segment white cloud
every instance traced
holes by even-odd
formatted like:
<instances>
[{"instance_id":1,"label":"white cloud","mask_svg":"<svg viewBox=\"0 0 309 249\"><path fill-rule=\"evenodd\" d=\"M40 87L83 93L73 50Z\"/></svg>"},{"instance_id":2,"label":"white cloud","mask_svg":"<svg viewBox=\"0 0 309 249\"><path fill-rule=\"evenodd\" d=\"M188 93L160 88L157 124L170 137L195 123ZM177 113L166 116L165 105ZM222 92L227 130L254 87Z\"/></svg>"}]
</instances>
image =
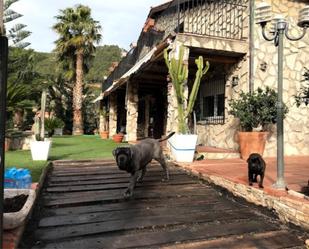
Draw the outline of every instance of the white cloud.
<instances>
[{"instance_id":1,"label":"white cloud","mask_svg":"<svg viewBox=\"0 0 309 249\"><path fill-rule=\"evenodd\" d=\"M55 16L59 14L59 10L79 4L88 5L92 10L92 15L95 20L99 21L102 27L102 44L116 44L128 50L129 45L132 41L136 41L151 7L166 2L163 0L115 0L111 1L95 0L20 0L10 7L17 12L24 16L13 22L27 24L27 30L31 31L32 35L28 39L32 48L38 51L50 52L54 47L53 43L57 38L56 34L52 31L51 27L55 24Z\"/></svg>"}]
</instances>

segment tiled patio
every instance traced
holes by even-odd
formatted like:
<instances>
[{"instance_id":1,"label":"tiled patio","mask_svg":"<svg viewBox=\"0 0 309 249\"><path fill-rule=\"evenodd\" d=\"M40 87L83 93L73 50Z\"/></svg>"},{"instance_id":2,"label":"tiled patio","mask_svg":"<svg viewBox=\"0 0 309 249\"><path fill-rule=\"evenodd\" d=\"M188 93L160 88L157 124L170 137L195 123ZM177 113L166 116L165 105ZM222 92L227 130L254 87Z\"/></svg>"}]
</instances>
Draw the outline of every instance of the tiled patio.
<instances>
[{"instance_id":1,"label":"tiled patio","mask_svg":"<svg viewBox=\"0 0 309 249\"><path fill-rule=\"evenodd\" d=\"M273 187L277 177L277 171L276 158L265 158L266 164L266 173L264 179L264 188L260 189L256 183L251 187L248 183L248 171L246 161L241 159L209 159L198 161L191 163L183 163L177 164L181 167L213 184L226 189L234 195L242 198L256 205L264 206L271 210L274 210L281 220L288 223L293 223L301 227L306 230L309 230L309 168L309 156L285 157L285 181L287 186L287 190L278 190Z\"/></svg>"},{"instance_id":2,"label":"tiled patio","mask_svg":"<svg viewBox=\"0 0 309 249\"><path fill-rule=\"evenodd\" d=\"M213 175L220 176L231 181L243 184L248 186L248 175L247 164L245 160L239 159L212 159L214 160L204 159L206 160L196 161L190 164L182 164L184 167L193 169L203 174ZM309 174L309 156L293 156L285 158L285 179L288 189L290 189L299 192L308 188ZM264 181L264 190L271 192L275 191L272 185L276 182L277 172L276 158L264 158L266 162L266 171ZM258 187L256 184L254 187Z\"/></svg>"}]
</instances>

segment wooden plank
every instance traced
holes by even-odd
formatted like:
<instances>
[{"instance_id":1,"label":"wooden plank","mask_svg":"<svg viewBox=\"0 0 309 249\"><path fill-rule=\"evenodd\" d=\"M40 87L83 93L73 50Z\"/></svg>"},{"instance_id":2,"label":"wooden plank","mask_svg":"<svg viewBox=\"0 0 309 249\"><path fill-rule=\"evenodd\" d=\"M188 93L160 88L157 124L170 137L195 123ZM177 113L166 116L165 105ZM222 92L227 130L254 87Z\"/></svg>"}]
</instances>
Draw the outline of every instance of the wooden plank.
<instances>
[{"instance_id":1,"label":"wooden plank","mask_svg":"<svg viewBox=\"0 0 309 249\"><path fill-rule=\"evenodd\" d=\"M115 160L113 159L108 159L106 160L73 160L75 161L69 160L59 160L53 161L53 167L64 167L68 166L83 167L91 165L108 165L115 164Z\"/></svg>"},{"instance_id":2,"label":"wooden plank","mask_svg":"<svg viewBox=\"0 0 309 249\"><path fill-rule=\"evenodd\" d=\"M77 171L59 172L52 172L52 176L55 177L60 177L79 176L83 176L99 174L111 174L109 175L116 174L128 174L127 172L119 170L118 168L109 170L105 169L100 169L81 171ZM150 174L157 174L164 173L164 172L162 168L157 169L159 170L147 170L147 173ZM171 174L175 173L176 174L180 171L170 171Z\"/></svg>"},{"instance_id":3,"label":"wooden plank","mask_svg":"<svg viewBox=\"0 0 309 249\"><path fill-rule=\"evenodd\" d=\"M169 215L167 216L163 215L147 217L132 217L124 218L121 220L116 220L86 224L65 226L50 228L41 228L35 231L35 235L38 240L43 240L48 241L71 238L81 236L91 235L101 233L111 232L135 229L139 229L164 227L172 225L177 225L189 223L189 224L209 222L215 222L245 219L252 216L252 212L248 211L238 212L229 212L224 210L216 213L199 213L187 214L183 216L179 215Z\"/></svg>"},{"instance_id":4,"label":"wooden plank","mask_svg":"<svg viewBox=\"0 0 309 249\"><path fill-rule=\"evenodd\" d=\"M199 203L194 205L193 204L185 206L178 206L177 209L173 209L170 207L150 207L143 209L120 210L116 211L104 212L100 212L81 214L72 215L47 217L40 220L39 227L50 227L55 226L74 225L92 223L113 220L129 219L129 217L139 218L148 217L160 216L181 215L194 213L207 212L209 213L225 211L238 211L245 210L245 208L241 208L230 205L223 205L217 204L216 206L207 204L201 205Z\"/></svg>"},{"instance_id":5,"label":"wooden plank","mask_svg":"<svg viewBox=\"0 0 309 249\"><path fill-rule=\"evenodd\" d=\"M49 182L47 183L47 187L53 187L68 186L72 186L77 185L75 186L87 185L104 184L127 183L128 183L130 178L129 176L126 178L117 178L98 180L89 180L81 181L83 180L78 181L60 182ZM190 180L193 182L198 182L198 180L193 178L186 175L182 175L178 174L180 175L172 175L170 176L170 180L167 182L173 182ZM151 176L153 175L148 176L146 175L143 180L143 183L150 182L161 182L161 177L159 176Z\"/></svg>"},{"instance_id":6,"label":"wooden plank","mask_svg":"<svg viewBox=\"0 0 309 249\"><path fill-rule=\"evenodd\" d=\"M126 247L127 248L173 248L173 246L162 247L163 245L176 243L180 246L183 243L190 241L202 240L226 236L237 235L242 236L251 233L267 232L275 229L273 225L268 226L264 221L251 221L245 220L243 221L234 221L228 224L218 224L214 223L210 224L197 224L190 226L181 227L171 230L149 231L142 231L137 233L129 234L122 233L122 234L102 234L90 237L76 238L70 238L69 240L46 243L42 243L38 246L33 247L33 249L66 249L70 248L79 249L89 248L94 249L102 249L106 248L111 249L122 248ZM212 247L215 248L231 248L228 246L226 247ZM271 247L259 247L262 248L273 248ZM275 235L273 238L271 239L276 240ZM182 249L187 247L178 247Z\"/></svg>"},{"instance_id":7,"label":"wooden plank","mask_svg":"<svg viewBox=\"0 0 309 249\"><path fill-rule=\"evenodd\" d=\"M125 178L129 177L129 174L125 174L120 172L121 173L109 175L102 174L98 175L79 176L67 176L69 177L64 176L62 177L50 176L48 180L50 182L61 182L78 181L85 180L104 179L110 179L121 178Z\"/></svg>"},{"instance_id":8,"label":"wooden plank","mask_svg":"<svg viewBox=\"0 0 309 249\"><path fill-rule=\"evenodd\" d=\"M134 192L139 194L144 193L150 192L157 193L162 191L164 194L164 192L168 192L175 195L179 194L186 193L186 192L191 193L192 191L198 193L205 195L206 194L204 190L208 190L209 188L210 192L216 193L213 191L211 191L209 187L203 185L201 184L195 183L193 184L188 184L181 187L181 189L180 190L179 186L171 185L165 185L157 184L153 186L145 186L142 188L137 188ZM49 193L45 194L45 197L49 199L62 199L74 197L79 197L93 195L100 195L105 194L109 195L118 194L120 190L114 189L116 190L94 190L78 192L66 193L56 193L58 194Z\"/></svg>"},{"instance_id":9,"label":"wooden plank","mask_svg":"<svg viewBox=\"0 0 309 249\"><path fill-rule=\"evenodd\" d=\"M97 170L78 171L72 172L74 171L63 172L55 173L57 172L52 172L52 176L55 177L61 177L78 176L86 176L90 175L105 174L111 175L114 174L127 174L126 172L115 169L113 170L103 170L105 169L100 170L96 169Z\"/></svg>"},{"instance_id":10,"label":"wooden plank","mask_svg":"<svg viewBox=\"0 0 309 249\"><path fill-rule=\"evenodd\" d=\"M82 195L78 196L62 196L57 198L58 194L54 195L45 196L43 199L43 206L60 206L87 203L96 202L101 203L99 202L114 201L124 201L124 189L119 189L121 190L116 190L96 191L96 194L87 194L83 195L82 192L78 192ZM188 190L176 193L175 191L171 192L164 192L159 190L155 191L153 190L145 191L145 187L140 189L136 189L132 198L137 199L163 198L177 198L187 196L200 196L207 199L212 198L218 198L217 194L214 192L205 193L202 189L201 191L195 190Z\"/></svg>"},{"instance_id":11,"label":"wooden plank","mask_svg":"<svg viewBox=\"0 0 309 249\"><path fill-rule=\"evenodd\" d=\"M183 205L187 206L189 203L193 205L207 205L211 207L215 205L236 206L235 202L230 202L224 199L210 198L205 198L198 196L192 196L188 197L181 197L168 199L164 199L164 201L159 201L155 199L149 199L151 200L143 199L133 199L115 203L102 203L94 205L88 205L68 207L48 208L42 209L43 213L41 214L45 216L69 215L99 212L103 212L123 210L140 209L138 208L144 209L158 207L162 207L167 206L170 208L174 208Z\"/></svg>"},{"instance_id":12,"label":"wooden plank","mask_svg":"<svg viewBox=\"0 0 309 249\"><path fill-rule=\"evenodd\" d=\"M46 188L46 192L51 192L49 193L58 192L65 192L65 193L82 191L97 190L117 189L120 188L127 188L128 186L129 178L127 181L122 183L106 184L105 183L101 184L95 184L93 185L89 183L88 185L68 186L52 187L48 187ZM186 180L178 181L180 180L174 181L172 180L158 183L158 181L145 182L137 184L136 188L140 187L153 186L157 186L159 183L161 186L170 185L174 185L199 184L189 179L188 179Z\"/></svg>"},{"instance_id":13,"label":"wooden plank","mask_svg":"<svg viewBox=\"0 0 309 249\"><path fill-rule=\"evenodd\" d=\"M119 171L119 173L111 174L87 175L87 176L82 175L78 176L58 176L60 177L54 176L50 176L48 181L51 182L64 182L75 181L86 180L105 179L125 178L130 177L130 175L126 173L124 173ZM164 176L164 175L163 171L157 171L159 172L154 172L150 175L154 176ZM173 172L171 175L171 176L176 175L187 175L186 173L182 172ZM149 173L148 175L147 172L145 177L149 176Z\"/></svg>"},{"instance_id":14,"label":"wooden plank","mask_svg":"<svg viewBox=\"0 0 309 249\"><path fill-rule=\"evenodd\" d=\"M99 165L95 164L87 166L80 167L76 166L72 167L53 167L53 174L69 173L74 172L83 172L99 170L100 171L119 171L118 167L115 162L113 164L107 165ZM156 163L152 163L152 164L147 166L147 171L157 171L162 170L162 168L160 164ZM168 167L171 172L176 171L180 171L180 169L173 166L169 167Z\"/></svg>"},{"instance_id":15,"label":"wooden plank","mask_svg":"<svg viewBox=\"0 0 309 249\"><path fill-rule=\"evenodd\" d=\"M197 249L218 248L222 248L237 249L242 248L251 249L272 248L270 249L289 248L303 246L304 244L302 241L288 231L271 231L266 233L250 234L251 235L246 234L239 236L234 236L232 237L215 239L211 240L194 242L162 247L160 248L164 249Z\"/></svg>"}]
</instances>

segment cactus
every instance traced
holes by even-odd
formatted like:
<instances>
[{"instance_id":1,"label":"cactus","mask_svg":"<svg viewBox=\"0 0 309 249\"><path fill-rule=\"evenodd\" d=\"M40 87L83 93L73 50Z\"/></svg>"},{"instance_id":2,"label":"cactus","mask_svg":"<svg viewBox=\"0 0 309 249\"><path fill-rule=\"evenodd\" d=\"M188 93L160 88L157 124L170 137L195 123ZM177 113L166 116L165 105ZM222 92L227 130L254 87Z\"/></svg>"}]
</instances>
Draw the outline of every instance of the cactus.
<instances>
[{"instance_id":1,"label":"cactus","mask_svg":"<svg viewBox=\"0 0 309 249\"><path fill-rule=\"evenodd\" d=\"M192 112L199 88L201 79L207 72L209 68L209 63L207 60L204 68L204 61L202 56L199 56L195 61L197 68L195 78L191 92L188 100L186 99L184 94L184 90L187 84L188 76L188 64L184 60L184 47L180 46L179 52L179 56L178 60L174 58L168 59L168 51L166 48L164 51L164 55L166 66L167 64L169 74L176 93L178 112L178 126L179 132L183 134L188 133L189 129L188 128L187 121L189 116Z\"/></svg>"},{"instance_id":2,"label":"cactus","mask_svg":"<svg viewBox=\"0 0 309 249\"><path fill-rule=\"evenodd\" d=\"M39 117L35 117L34 122L35 120L35 130L34 128L35 136L36 140L40 141L44 141L45 137L45 127L44 123L45 117L46 97L46 91L44 90L42 91L41 100L41 110L40 119Z\"/></svg>"}]
</instances>

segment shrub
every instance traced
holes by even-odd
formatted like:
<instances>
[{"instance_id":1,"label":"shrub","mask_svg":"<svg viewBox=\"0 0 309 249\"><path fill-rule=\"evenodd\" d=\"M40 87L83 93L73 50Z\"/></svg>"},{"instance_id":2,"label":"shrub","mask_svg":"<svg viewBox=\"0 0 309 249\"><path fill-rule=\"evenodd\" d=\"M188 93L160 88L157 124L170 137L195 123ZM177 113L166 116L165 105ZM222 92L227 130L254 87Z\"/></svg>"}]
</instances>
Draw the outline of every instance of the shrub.
<instances>
[{"instance_id":1,"label":"shrub","mask_svg":"<svg viewBox=\"0 0 309 249\"><path fill-rule=\"evenodd\" d=\"M276 123L277 115L277 109L276 105L277 101L277 93L272 89L268 87L264 90L259 87L256 91L247 93L241 92L240 95L240 99L230 100L230 108L231 106L230 114L234 116L240 120L240 126L243 131L251 131L255 128L261 127L263 131L267 129L267 125ZM287 106L285 104L283 105L284 111L284 118L288 111Z\"/></svg>"},{"instance_id":2,"label":"shrub","mask_svg":"<svg viewBox=\"0 0 309 249\"><path fill-rule=\"evenodd\" d=\"M63 128L64 126L64 122L60 119L56 117L53 117L49 118L45 118L45 129L48 133L48 136L51 137L54 133L54 129L59 128Z\"/></svg>"},{"instance_id":3,"label":"shrub","mask_svg":"<svg viewBox=\"0 0 309 249\"><path fill-rule=\"evenodd\" d=\"M295 97L296 104L298 108L302 103L305 103L306 107L309 103L309 69L305 68L306 71L305 72L303 75L304 79L301 81L306 81L308 85L301 87L300 91L297 95L293 96Z\"/></svg>"}]
</instances>

